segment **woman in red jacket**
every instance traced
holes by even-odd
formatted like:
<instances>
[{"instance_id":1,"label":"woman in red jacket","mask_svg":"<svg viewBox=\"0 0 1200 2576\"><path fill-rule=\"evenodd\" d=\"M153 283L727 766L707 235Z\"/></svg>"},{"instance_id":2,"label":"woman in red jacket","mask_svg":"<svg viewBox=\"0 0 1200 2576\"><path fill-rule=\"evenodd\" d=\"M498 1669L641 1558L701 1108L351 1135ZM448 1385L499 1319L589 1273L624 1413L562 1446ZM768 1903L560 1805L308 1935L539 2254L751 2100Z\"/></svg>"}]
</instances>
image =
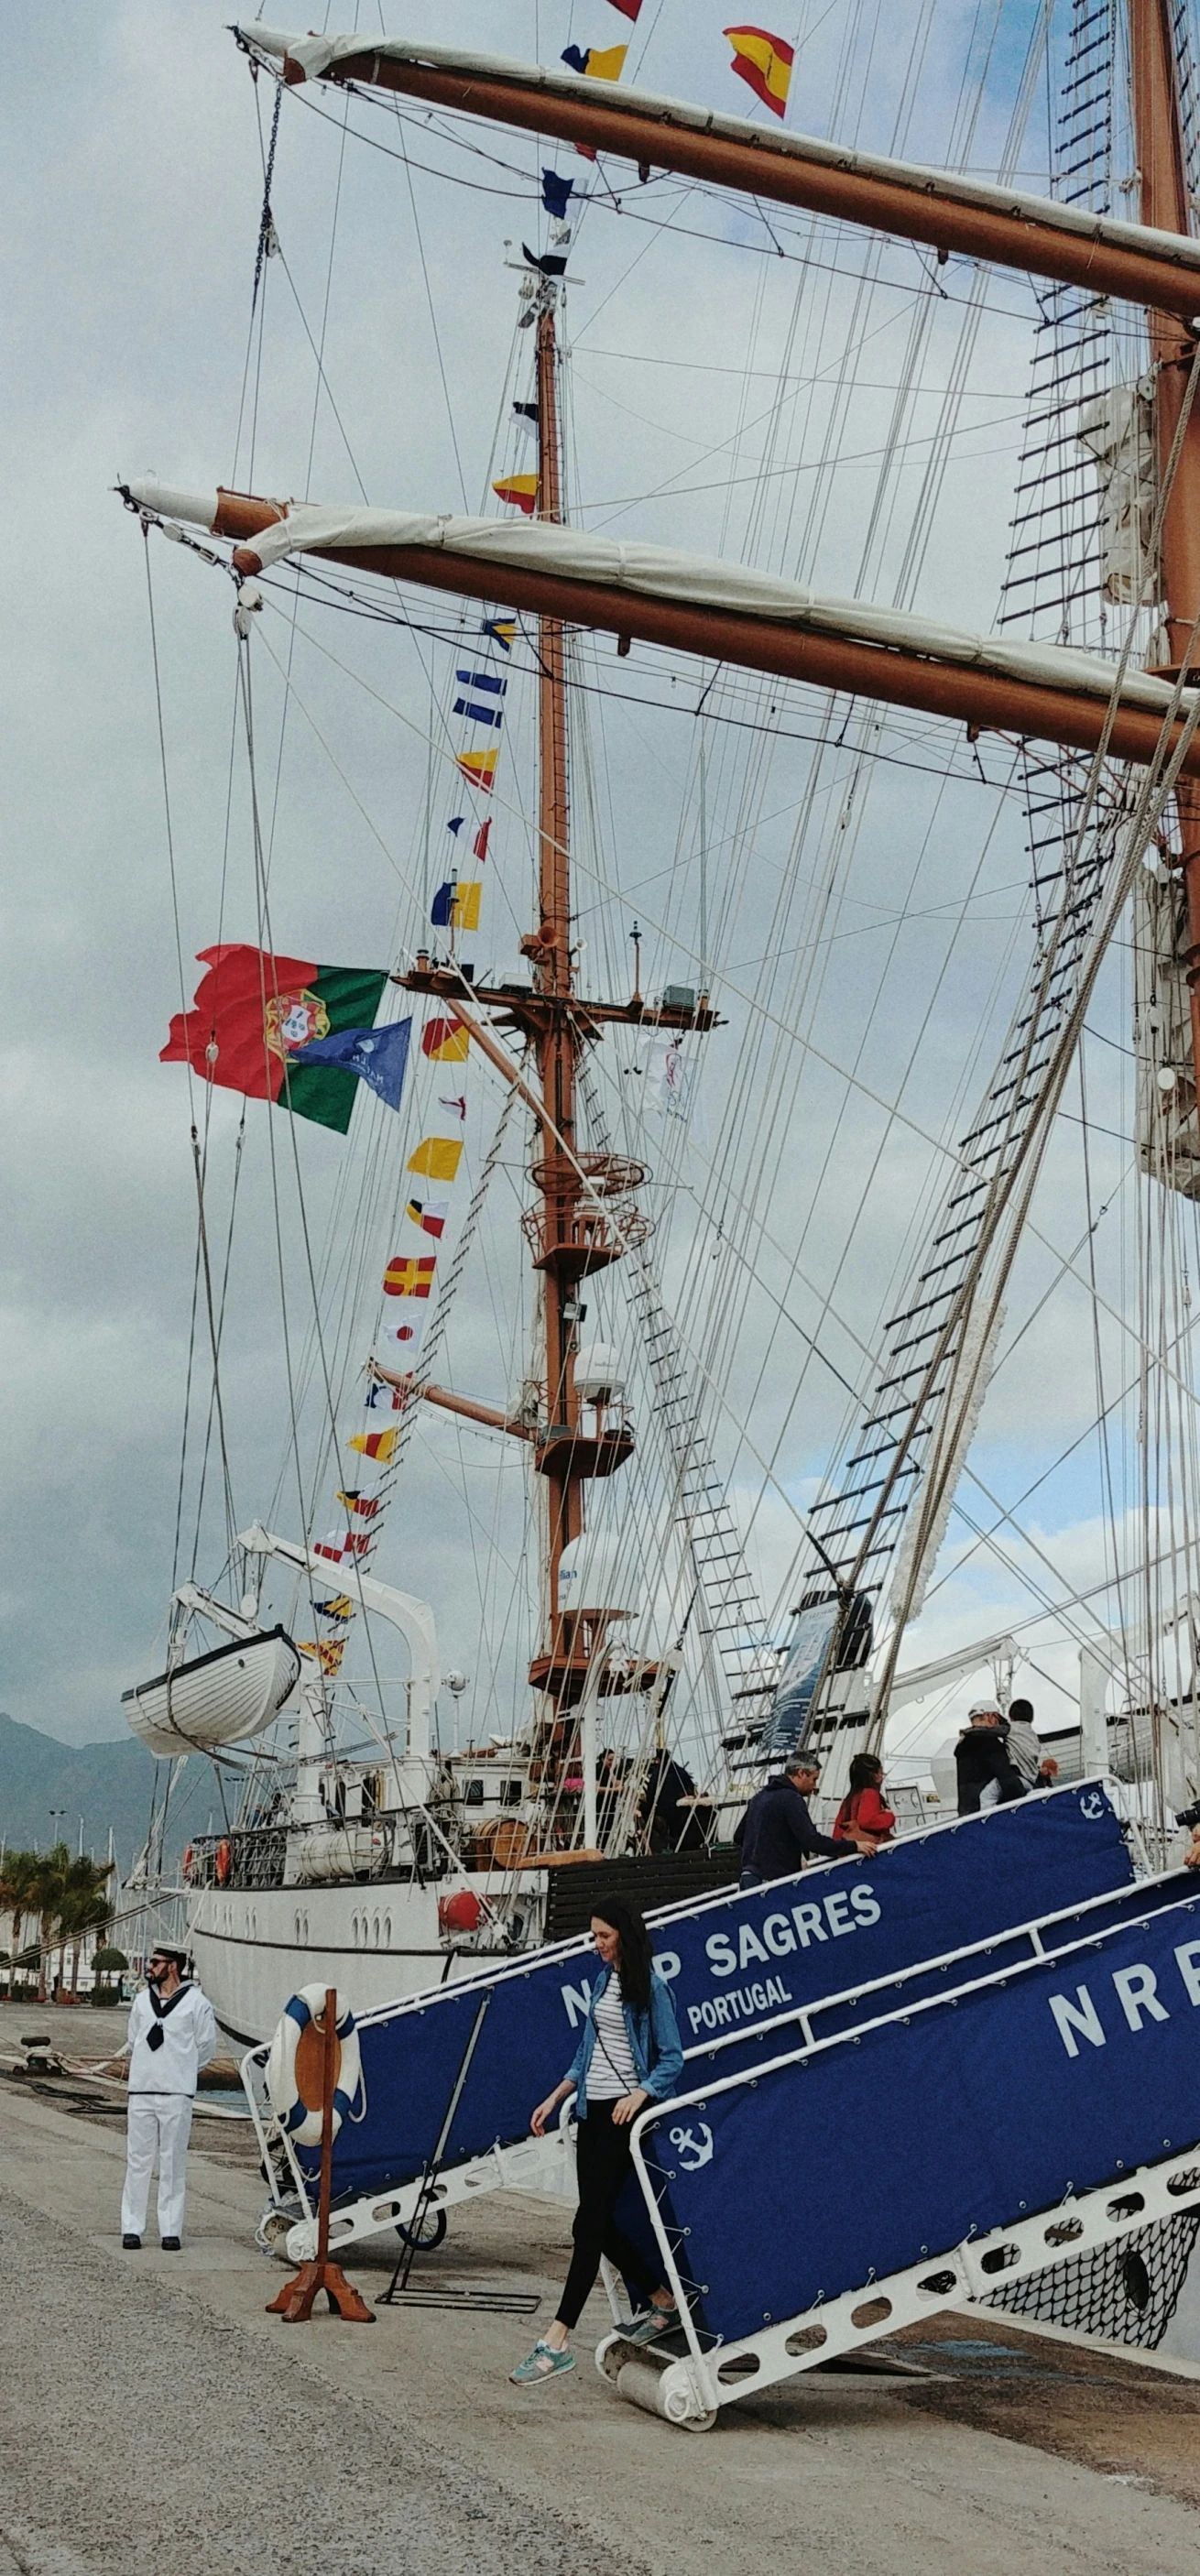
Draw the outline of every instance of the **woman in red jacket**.
<instances>
[{"instance_id":1,"label":"woman in red jacket","mask_svg":"<svg viewBox=\"0 0 1200 2576\"><path fill-rule=\"evenodd\" d=\"M895 1815L883 1802L881 1795L884 1775L882 1762L874 1756L859 1753L850 1763L848 1793L841 1804L833 1829L833 1840L850 1843L853 1833L867 1834L881 1841L891 1838L895 1828Z\"/></svg>"}]
</instances>

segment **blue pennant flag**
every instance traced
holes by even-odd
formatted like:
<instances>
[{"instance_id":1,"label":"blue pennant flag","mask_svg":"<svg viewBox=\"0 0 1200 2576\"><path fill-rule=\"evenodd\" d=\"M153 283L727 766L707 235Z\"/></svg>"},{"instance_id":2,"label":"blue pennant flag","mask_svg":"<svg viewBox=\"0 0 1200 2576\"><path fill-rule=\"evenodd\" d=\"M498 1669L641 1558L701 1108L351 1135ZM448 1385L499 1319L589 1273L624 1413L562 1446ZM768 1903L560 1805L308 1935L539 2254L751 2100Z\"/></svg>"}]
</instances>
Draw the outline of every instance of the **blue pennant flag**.
<instances>
[{"instance_id":1,"label":"blue pennant flag","mask_svg":"<svg viewBox=\"0 0 1200 2576\"><path fill-rule=\"evenodd\" d=\"M571 44L562 53L560 59L573 71L581 76L586 76L591 48L583 49Z\"/></svg>"},{"instance_id":2,"label":"blue pennant flag","mask_svg":"<svg viewBox=\"0 0 1200 2576\"><path fill-rule=\"evenodd\" d=\"M542 203L545 210L552 218L561 221L565 219L569 200L573 192L575 184L574 179L561 177L557 172L544 168L542 172Z\"/></svg>"},{"instance_id":3,"label":"blue pennant flag","mask_svg":"<svg viewBox=\"0 0 1200 2576\"><path fill-rule=\"evenodd\" d=\"M457 895L457 880L450 880L442 884L435 894L430 911L430 919L432 926L439 928L451 927L455 900Z\"/></svg>"},{"instance_id":4,"label":"blue pennant flag","mask_svg":"<svg viewBox=\"0 0 1200 2576\"><path fill-rule=\"evenodd\" d=\"M401 1107L411 1032L411 1019L372 1028L343 1030L307 1044L303 1051L304 1064L319 1063L338 1066L361 1077L385 1104L397 1112Z\"/></svg>"},{"instance_id":5,"label":"blue pennant flag","mask_svg":"<svg viewBox=\"0 0 1200 2576\"><path fill-rule=\"evenodd\" d=\"M458 668L456 672L456 679L460 684L502 695L506 692L508 683L505 675L477 671L466 668Z\"/></svg>"},{"instance_id":6,"label":"blue pennant flag","mask_svg":"<svg viewBox=\"0 0 1200 2576\"><path fill-rule=\"evenodd\" d=\"M450 832L455 835L464 827L465 817L459 816L449 821L447 827Z\"/></svg>"}]
</instances>

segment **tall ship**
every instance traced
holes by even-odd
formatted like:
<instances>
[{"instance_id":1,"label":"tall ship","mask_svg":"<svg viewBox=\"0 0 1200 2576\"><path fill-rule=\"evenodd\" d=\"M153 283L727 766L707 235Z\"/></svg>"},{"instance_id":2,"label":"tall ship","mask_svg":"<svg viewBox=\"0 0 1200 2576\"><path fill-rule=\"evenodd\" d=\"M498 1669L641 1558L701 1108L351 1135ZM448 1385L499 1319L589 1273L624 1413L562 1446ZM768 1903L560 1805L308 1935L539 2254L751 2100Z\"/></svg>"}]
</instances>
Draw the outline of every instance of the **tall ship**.
<instances>
[{"instance_id":1,"label":"tall ship","mask_svg":"<svg viewBox=\"0 0 1200 2576\"><path fill-rule=\"evenodd\" d=\"M639 0L614 0L629 39L535 64L396 37L234 30L253 88L263 179L230 483L123 483L144 540L181 985L167 1046L195 1151L197 1247L169 1614L124 1707L165 1772L144 1871L169 1880L177 1847L197 1968L232 2041L263 2042L297 1986L334 1983L367 2010L577 1928L613 1877L651 1905L729 1883L745 1801L800 1743L819 1754L827 1825L859 1752L882 1752L901 1831L953 1810L952 1721L978 1692L1031 1695L1057 1776L1104 1772L1150 1862L1176 1850L1200 1788L1195 1696L1200 1456L1195 1417L1200 698L1189 683L1200 619L1200 246L1192 0L998 0L974 22L916 0L870 45L859 0L800 34L639 21ZM374 400L367 246L385 220L405 238L404 328L386 504L367 499L338 359L338 295L348 298L346 383ZM232 728L180 704L170 651L220 585L229 586ZM187 877L179 810L208 758L222 815L220 867ZM748 118L652 88L656 62L738 74L756 102Z\"/></svg>"}]
</instances>

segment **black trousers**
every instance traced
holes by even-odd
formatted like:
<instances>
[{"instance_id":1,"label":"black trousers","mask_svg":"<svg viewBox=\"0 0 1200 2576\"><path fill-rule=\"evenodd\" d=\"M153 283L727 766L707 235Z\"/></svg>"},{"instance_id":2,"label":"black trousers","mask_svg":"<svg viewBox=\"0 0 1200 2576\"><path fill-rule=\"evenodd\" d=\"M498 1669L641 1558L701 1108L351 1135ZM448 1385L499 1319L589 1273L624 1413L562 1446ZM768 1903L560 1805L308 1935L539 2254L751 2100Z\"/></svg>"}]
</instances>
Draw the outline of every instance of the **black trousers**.
<instances>
[{"instance_id":1,"label":"black trousers","mask_svg":"<svg viewBox=\"0 0 1200 2576\"><path fill-rule=\"evenodd\" d=\"M576 2325L598 2276L602 2254L647 2298L662 2280L615 2224L614 2207L631 2166L629 2127L614 2125L612 2101L588 2102L586 2117L577 2122L576 2151L579 2204L573 2224L574 2251L557 2313L557 2321L570 2329Z\"/></svg>"}]
</instances>

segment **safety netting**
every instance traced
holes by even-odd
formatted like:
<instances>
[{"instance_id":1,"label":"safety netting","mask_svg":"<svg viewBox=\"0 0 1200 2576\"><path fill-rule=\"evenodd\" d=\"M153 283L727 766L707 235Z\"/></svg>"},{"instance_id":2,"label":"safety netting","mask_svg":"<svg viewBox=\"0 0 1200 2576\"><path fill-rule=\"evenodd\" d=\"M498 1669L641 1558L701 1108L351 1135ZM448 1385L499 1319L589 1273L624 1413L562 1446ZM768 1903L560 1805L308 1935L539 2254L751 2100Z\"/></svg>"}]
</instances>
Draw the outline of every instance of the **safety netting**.
<instances>
[{"instance_id":1,"label":"safety netting","mask_svg":"<svg viewBox=\"0 0 1200 2576\"><path fill-rule=\"evenodd\" d=\"M1065 2259L1046 2270L991 2295L988 2306L1022 2316L1027 2322L1046 2322L1150 2351L1159 2347L1177 2305L1200 2226L1200 2214L1187 2213L1155 2223L1087 2253Z\"/></svg>"}]
</instances>

